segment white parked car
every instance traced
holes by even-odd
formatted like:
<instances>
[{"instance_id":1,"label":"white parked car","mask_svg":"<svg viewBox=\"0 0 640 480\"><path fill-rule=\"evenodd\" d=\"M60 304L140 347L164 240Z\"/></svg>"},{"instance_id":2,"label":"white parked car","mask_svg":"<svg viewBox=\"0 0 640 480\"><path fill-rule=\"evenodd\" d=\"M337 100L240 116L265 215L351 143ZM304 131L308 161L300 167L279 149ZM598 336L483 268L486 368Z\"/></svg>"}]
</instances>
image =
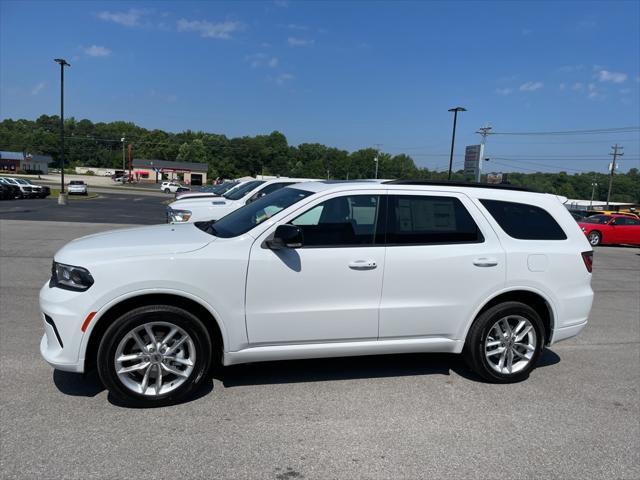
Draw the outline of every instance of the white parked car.
<instances>
[{"instance_id":1,"label":"white parked car","mask_svg":"<svg viewBox=\"0 0 640 480\"><path fill-rule=\"evenodd\" d=\"M71 180L67 188L68 194L71 195L77 194L78 195L88 195L87 186L84 181L80 180Z\"/></svg>"},{"instance_id":2,"label":"white parked car","mask_svg":"<svg viewBox=\"0 0 640 480\"><path fill-rule=\"evenodd\" d=\"M165 193L174 193L179 192L186 191L190 190L190 188L182 185L178 182L172 181L166 181L162 183L160 189Z\"/></svg>"},{"instance_id":3,"label":"white parked car","mask_svg":"<svg viewBox=\"0 0 640 480\"><path fill-rule=\"evenodd\" d=\"M478 187L393 181L389 182L315 182L292 185L252 202L217 221L154 226L101 233L72 241L55 254L52 276L39 293L45 331L40 348L45 360L58 369L82 373L96 364L100 378L115 397L131 404L156 406L181 401L202 383L214 361L229 365L246 362L411 352L460 352L478 375L490 382L505 383L524 380L534 368L544 347L578 334L586 325L594 296L591 287L592 249L559 197L494 186Z\"/></svg>"},{"instance_id":4,"label":"white parked car","mask_svg":"<svg viewBox=\"0 0 640 480\"><path fill-rule=\"evenodd\" d=\"M242 183L229 190L220 197L208 197L179 199L169 205L166 210L167 222L173 222L178 223L214 220L218 220L229 213L264 196L290 185L313 180L314 179L305 179L281 177L276 179L266 180L250 180Z\"/></svg>"}]
</instances>

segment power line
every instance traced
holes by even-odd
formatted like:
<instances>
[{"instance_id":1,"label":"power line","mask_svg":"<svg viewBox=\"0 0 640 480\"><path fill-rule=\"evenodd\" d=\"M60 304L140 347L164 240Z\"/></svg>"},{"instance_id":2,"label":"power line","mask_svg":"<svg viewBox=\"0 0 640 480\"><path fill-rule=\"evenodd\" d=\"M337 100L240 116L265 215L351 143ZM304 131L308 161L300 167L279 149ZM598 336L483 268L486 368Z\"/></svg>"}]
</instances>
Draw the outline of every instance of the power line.
<instances>
[{"instance_id":1,"label":"power line","mask_svg":"<svg viewBox=\"0 0 640 480\"><path fill-rule=\"evenodd\" d=\"M638 132L640 131L640 126L634 126L630 127L623 127L604 129L577 130L559 131L535 132L491 132L490 135L507 135L530 136L543 136L566 135L583 135L598 134L615 133Z\"/></svg>"}]
</instances>

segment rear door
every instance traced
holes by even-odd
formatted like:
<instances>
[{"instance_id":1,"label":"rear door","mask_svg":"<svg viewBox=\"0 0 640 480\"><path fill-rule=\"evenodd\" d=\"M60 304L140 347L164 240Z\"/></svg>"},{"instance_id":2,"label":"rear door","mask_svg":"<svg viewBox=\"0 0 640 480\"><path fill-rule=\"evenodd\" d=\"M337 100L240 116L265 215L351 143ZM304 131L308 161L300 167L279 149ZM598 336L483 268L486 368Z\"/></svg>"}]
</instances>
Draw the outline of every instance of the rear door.
<instances>
[{"instance_id":1,"label":"rear door","mask_svg":"<svg viewBox=\"0 0 640 480\"><path fill-rule=\"evenodd\" d=\"M457 339L479 302L504 286L506 272L505 255L496 235L476 206L463 194L414 191L388 191L385 269L380 310L379 335L381 339L389 338L437 336Z\"/></svg>"}]
</instances>

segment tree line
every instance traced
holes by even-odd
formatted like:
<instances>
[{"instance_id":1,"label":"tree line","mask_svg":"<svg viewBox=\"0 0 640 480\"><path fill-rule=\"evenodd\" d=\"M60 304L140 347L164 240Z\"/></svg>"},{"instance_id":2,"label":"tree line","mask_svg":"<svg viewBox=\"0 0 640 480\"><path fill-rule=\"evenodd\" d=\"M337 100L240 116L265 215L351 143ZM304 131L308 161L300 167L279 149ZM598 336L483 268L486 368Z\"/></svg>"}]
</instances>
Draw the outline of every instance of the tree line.
<instances>
[{"instance_id":1,"label":"tree line","mask_svg":"<svg viewBox=\"0 0 640 480\"><path fill-rule=\"evenodd\" d=\"M441 180L447 178L447 173L417 166L412 158L405 154L394 155L368 148L350 152L316 143L306 143L295 146L289 145L285 135L276 131L269 134L231 138L218 134L188 130L177 133L145 129L130 122L118 121L106 123L68 118L65 122L65 158L67 165L114 168L122 167L122 146L121 137L125 138L125 145L132 144L133 158L187 161L207 164L209 178L233 178L263 174L311 178L350 179L374 178L378 157L378 178L407 178ZM60 128L59 117L44 115L35 120L7 119L0 122L0 150L21 151L52 156L55 162L54 167L59 166ZM597 183L594 193L595 200L606 200L609 175L593 172L570 174L562 171L558 173L509 173L509 183L572 198L590 199L592 191L592 183ZM636 167L623 174L616 175L611 201L640 202L640 173ZM465 180L464 173L460 169L453 174L454 180Z\"/></svg>"}]
</instances>

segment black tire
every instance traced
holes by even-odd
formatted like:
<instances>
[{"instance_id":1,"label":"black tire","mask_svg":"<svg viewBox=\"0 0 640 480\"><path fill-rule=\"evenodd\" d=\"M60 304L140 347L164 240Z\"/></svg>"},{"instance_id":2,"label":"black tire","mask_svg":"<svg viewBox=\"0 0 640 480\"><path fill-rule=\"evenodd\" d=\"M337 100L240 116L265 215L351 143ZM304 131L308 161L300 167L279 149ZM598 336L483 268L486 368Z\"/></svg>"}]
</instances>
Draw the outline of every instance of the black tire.
<instances>
[{"instance_id":1,"label":"black tire","mask_svg":"<svg viewBox=\"0 0 640 480\"><path fill-rule=\"evenodd\" d=\"M165 195L166 194L170 193L170 189L169 188L165 188L164 191Z\"/></svg>"},{"instance_id":2,"label":"black tire","mask_svg":"<svg viewBox=\"0 0 640 480\"><path fill-rule=\"evenodd\" d=\"M158 407L178 403L183 400L196 390L206 378L211 364L212 352L211 340L205 327L198 318L186 310L171 305L152 305L137 308L123 315L111 324L104 334L99 346L97 358L97 369L101 380L110 393L124 405L136 407ZM114 362L117 349L120 342L132 329L145 323L158 321L170 323L184 330L192 338L195 348L196 358L193 370L188 378L177 388L164 394L150 396L135 392L123 384L117 374Z\"/></svg>"},{"instance_id":3,"label":"black tire","mask_svg":"<svg viewBox=\"0 0 640 480\"><path fill-rule=\"evenodd\" d=\"M600 232L596 231L593 231L589 233L588 237L589 243L593 246L599 246L602 240L602 236Z\"/></svg>"},{"instance_id":4,"label":"black tire","mask_svg":"<svg viewBox=\"0 0 640 480\"><path fill-rule=\"evenodd\" d=\"M485 380L494 383L512 383L521 381L527 378L536 365L545 343L545 335L543 323L538 313L528 305L513 301L495 305L479 315L472 325L468 333L463 353L464 358L469 368ZM495 323L502 318L511 315L517 315L525 318L532 324L536 337L536 348L528 364L520 371L509 374L499 373L492 368L485 355L485 341Z\"/></svg>"}]
</instances>

